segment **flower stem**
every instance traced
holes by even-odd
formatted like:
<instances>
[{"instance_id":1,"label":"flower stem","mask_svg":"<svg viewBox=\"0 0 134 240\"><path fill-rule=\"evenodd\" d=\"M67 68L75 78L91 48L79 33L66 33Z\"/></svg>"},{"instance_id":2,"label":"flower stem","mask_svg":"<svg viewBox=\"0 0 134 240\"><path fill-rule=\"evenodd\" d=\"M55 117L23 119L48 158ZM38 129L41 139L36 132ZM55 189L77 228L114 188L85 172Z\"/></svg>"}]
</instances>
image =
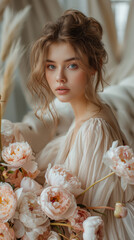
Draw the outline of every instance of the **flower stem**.
<instances>
[{"instance_id":1,"label":"flower stem","mask_svg":"<svg viewBox=\"0 0 134 240\"><path fill-rule=\"evenodd\" d=\"M114 212L115 209L111 207L107 206L98 206L96 207L87 207L85 208L93 210L96 209L104 209L113 210Z\"/></svg>"},{"instance_id":2,"label":"flower stem","mask_svg":"<svg viewBox=\"0 0 134 240\"><path fill-rule=\"evenodd\" d=\"M114 174L116 173L112 172L111 173L107 175L103 178L97 181L84 190L81 194L79 194L76 198L80 197L82 195L95 185L100 182L113 175Z\"/></svg>"},{"instance_id":3,"label":"flower stem","mask_svg":"<svg viewBox=\"0 0 134 240\"><path fill-rule=\"evenodd\" d=\"M63 234L59 233L57 234L67 240L69 240L69 238L65 237Z\"/></svg>"},{"instance_id":4,"label":"flower stem","mask_svg":"<svg viewBox=\"0 0 134 240\"><path fill-rule=\"evenodd\" d=\"M71 225L70 224L60 223L54 222L56 223L50 223L50 225L55 226L63 226L70 227L71 229Z\"/></svg>"}]
</instances>

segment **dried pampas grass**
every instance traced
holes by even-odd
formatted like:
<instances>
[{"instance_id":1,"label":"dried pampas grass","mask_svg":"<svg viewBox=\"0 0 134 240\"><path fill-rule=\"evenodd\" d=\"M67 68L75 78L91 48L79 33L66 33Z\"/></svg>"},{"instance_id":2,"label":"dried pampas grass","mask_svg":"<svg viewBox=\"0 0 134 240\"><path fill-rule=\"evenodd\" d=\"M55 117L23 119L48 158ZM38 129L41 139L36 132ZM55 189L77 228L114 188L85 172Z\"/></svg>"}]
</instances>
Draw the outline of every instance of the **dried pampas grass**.
<instances>
[{"instance_id":1,"label":"dried pampas grass","mask_svg":"<svg viewBox=\"0 0 134 240\"><path fill-rule=\"evenodd\" d=\"M20 40L18 40L17 43L12 46L9 54L5 63L3 76L2 81L2 87L3 85L2 92L2 99L7 100L12 90L13 84L14 73L18 66L20 62L22 56L24 52L24 48L20 45ZM6 102L2 104L2 115L3 117L5 106L6 106Z\"/></svg>"},{"instance_id":2,"label":"dried pampas grass","mask_svg":"<svg viewBox=\"0 0 134 240\"><path fill-rule=\"evenodd\" d=\"M22 56L24 52L24 48L20 45L20 40L17 40L19 36L22 29L24 23L28 15L29 11L31 7L27 6L16 14L8 7L6 7L5 11L4 11L2 24L1 33L0 57L0 94L2 97L2 104L1 102L2 107L2 111L1 115L3 116L6 105L7 102L13 87L14 79L14 73L18 66Z\"/></svg>"},{"instance_id":3,"label":"dried pampas grass","mask_svg":"<svg viewBox=\"0 0 134 240\"><path fill-rule=\"evenodd\" d=\"M21 31L24 23L28 15L29 11L31 7L29 6L28 6L23 9L24 10L19 11L15 16L13 12L10 8L7 7L4 12L3 19L2 29L1 33L1 48L0 55L1 61L5 61L6 58L9 53L9 52L14 40L16 40L20 34Z\"/></svg>"},{"instance_id":4,"label":"dried pampas grass","mask_svg":"<svg viewBox=\"0 0 134 240\"><path fill-rule=\"evenodd\" d=\"M0 20L1 20L3 13L6 7L10 1L11 0L0 0Z\"/></svg>"}]
</instances>

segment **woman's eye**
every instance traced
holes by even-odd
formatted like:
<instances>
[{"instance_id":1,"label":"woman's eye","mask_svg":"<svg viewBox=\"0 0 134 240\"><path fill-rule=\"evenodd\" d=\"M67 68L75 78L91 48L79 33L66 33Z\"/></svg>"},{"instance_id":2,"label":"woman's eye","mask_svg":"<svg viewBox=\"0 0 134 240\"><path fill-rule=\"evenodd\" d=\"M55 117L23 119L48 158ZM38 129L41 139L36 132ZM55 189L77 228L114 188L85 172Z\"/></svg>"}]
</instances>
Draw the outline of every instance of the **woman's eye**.
<instances>
[{"instance_id":1,"label":"woman's eye","mask_svg":"<svg viewBox=\"0 0 134 240\"><path fill-rule=\"evenodd\" d=\"M54 70L55 68L55 66L53 65L47 65L47 69Z\"/></svg>"},{"instance_id":2,"label":"woman's eye","mask_svg":"<svg viewBox=\"0 0 134 240\"><path fill-rule=\"evenodd\" d=\"M77 69L78 67L78 65L76 64L71 64L67 67L70 69Z\"/></svg>"}]
</instances>

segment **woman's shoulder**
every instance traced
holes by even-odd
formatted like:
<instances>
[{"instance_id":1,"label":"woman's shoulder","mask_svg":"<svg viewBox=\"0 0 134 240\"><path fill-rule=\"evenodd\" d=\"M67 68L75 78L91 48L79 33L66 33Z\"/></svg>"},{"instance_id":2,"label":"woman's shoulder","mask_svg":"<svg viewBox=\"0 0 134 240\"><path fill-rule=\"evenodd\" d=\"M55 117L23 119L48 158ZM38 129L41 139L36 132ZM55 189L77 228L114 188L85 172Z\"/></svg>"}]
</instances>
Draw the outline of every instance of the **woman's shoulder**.
<instances>
[{"instance_id":1,"label":"woman's shoulder","mask_svg":"<svg viewBox=\"0 0 134 240\"><path fill-rule=\"evenodd\" d=\"M82 124L81 129L81 133L82 131L84 135L85 132L85 135L93 134L96 135L98 134L99 135L103 133L104 134L106 133L104 132L114 131L115 131L115 130L111 124L104 118L100 117L95 117L91 118L87 120Z\"/></svg>"},{"instance_id":2,"label":"woman's shoulder","mask_svg":"<svg viewBox=\"0 0 134 240\"><path fill-rule=\"evenodd\" d=\"M112 128L116 130L116 129L120 127L119 126L115 117L111 109L108 105L105 104L99 112L92 117L88 118L82 125L84 126L84 123L86 127L92 127L96 128L105 126Z\"/></svg>"},{"instance_id":3,"label":"woman's shoulder","mask_svg":"<svg viewBox=\"0 0 134 240\"><path fill-rule=\"evenodd\" d=\"M122 143L123 138L123 134L113 113L109 106L106 105L105 108L104 108L97 114L95 116L88 119L82 124L81 129L82 136L87 138L87 137L91 138L91 134L96 139L108 137L117 140L121 140Z\"/></svg>"}]
</instances>

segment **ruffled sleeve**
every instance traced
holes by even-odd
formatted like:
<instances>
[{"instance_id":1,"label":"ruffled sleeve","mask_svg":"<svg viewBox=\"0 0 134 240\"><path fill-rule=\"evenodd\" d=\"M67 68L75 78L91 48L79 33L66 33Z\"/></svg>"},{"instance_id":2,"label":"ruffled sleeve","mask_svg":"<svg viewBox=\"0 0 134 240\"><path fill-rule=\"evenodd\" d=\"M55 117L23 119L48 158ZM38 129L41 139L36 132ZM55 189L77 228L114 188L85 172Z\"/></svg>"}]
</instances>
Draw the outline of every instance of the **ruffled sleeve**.
<instances>
[{"instance_id":1,"label":"ruffled sleeve","mask_svg":"<svg viewBox=\"0 0 134 240\"><path fill-rule=\"evenodd\" d=\"M112 171L106 166L105 166L102 160L105 153L112 145L112 141L118 140L120 146L123 144L122 136L118 130L114 130L105 120L101 119L89 119L80 129L75 143L74 148L69 157L68 162L68 167L70 164L70 168L73 169L74 173L78 175L79 179L81 180L83 189L84 189L91 185L96 181L108 175ZM105 223L105 239L112 239L116 240L121 239L125 240L128 239L133 239L132 236L134 236L134 223L133 219L134 215L134 187L129 185L124 193L122 189L121 190L120 178L114 174L108 178L92 187L86 194L85 192L83 199L81 199L86 206L109 206L114 207L116 202L122 202L126 203L128 210L128 216L123 219L116 219L114 216L112 211L105 211L106 215L103 219ZM75 161L73 158L75 155Z\"/></svg>"},{"instance_id":2,"label":"ruffled sleeve","mask_svg":"<svg viewBox=\"0 0 134 240\"><path fill-rule=\"evenodd\" d=\"M74 152L77 152L77 156L79 167L77 174L82 183L82 187L85 189L96 181L102 178L110 173L112 171L107 167L105 166L102 160L104 153L111 147L113 140L118 140L120 145L122 142L122 136L117 134L112 128L106 121L102 119L97 118L95 119L91 119L85 123L80 129L79 133L76 140L83 147L77 145ZM107 205L111 194L117 182L117 177L114 175L99 183L92 188L85 194L83 199L83 203L89 204L89 206Z\"/></svg>"}]
</instances>

